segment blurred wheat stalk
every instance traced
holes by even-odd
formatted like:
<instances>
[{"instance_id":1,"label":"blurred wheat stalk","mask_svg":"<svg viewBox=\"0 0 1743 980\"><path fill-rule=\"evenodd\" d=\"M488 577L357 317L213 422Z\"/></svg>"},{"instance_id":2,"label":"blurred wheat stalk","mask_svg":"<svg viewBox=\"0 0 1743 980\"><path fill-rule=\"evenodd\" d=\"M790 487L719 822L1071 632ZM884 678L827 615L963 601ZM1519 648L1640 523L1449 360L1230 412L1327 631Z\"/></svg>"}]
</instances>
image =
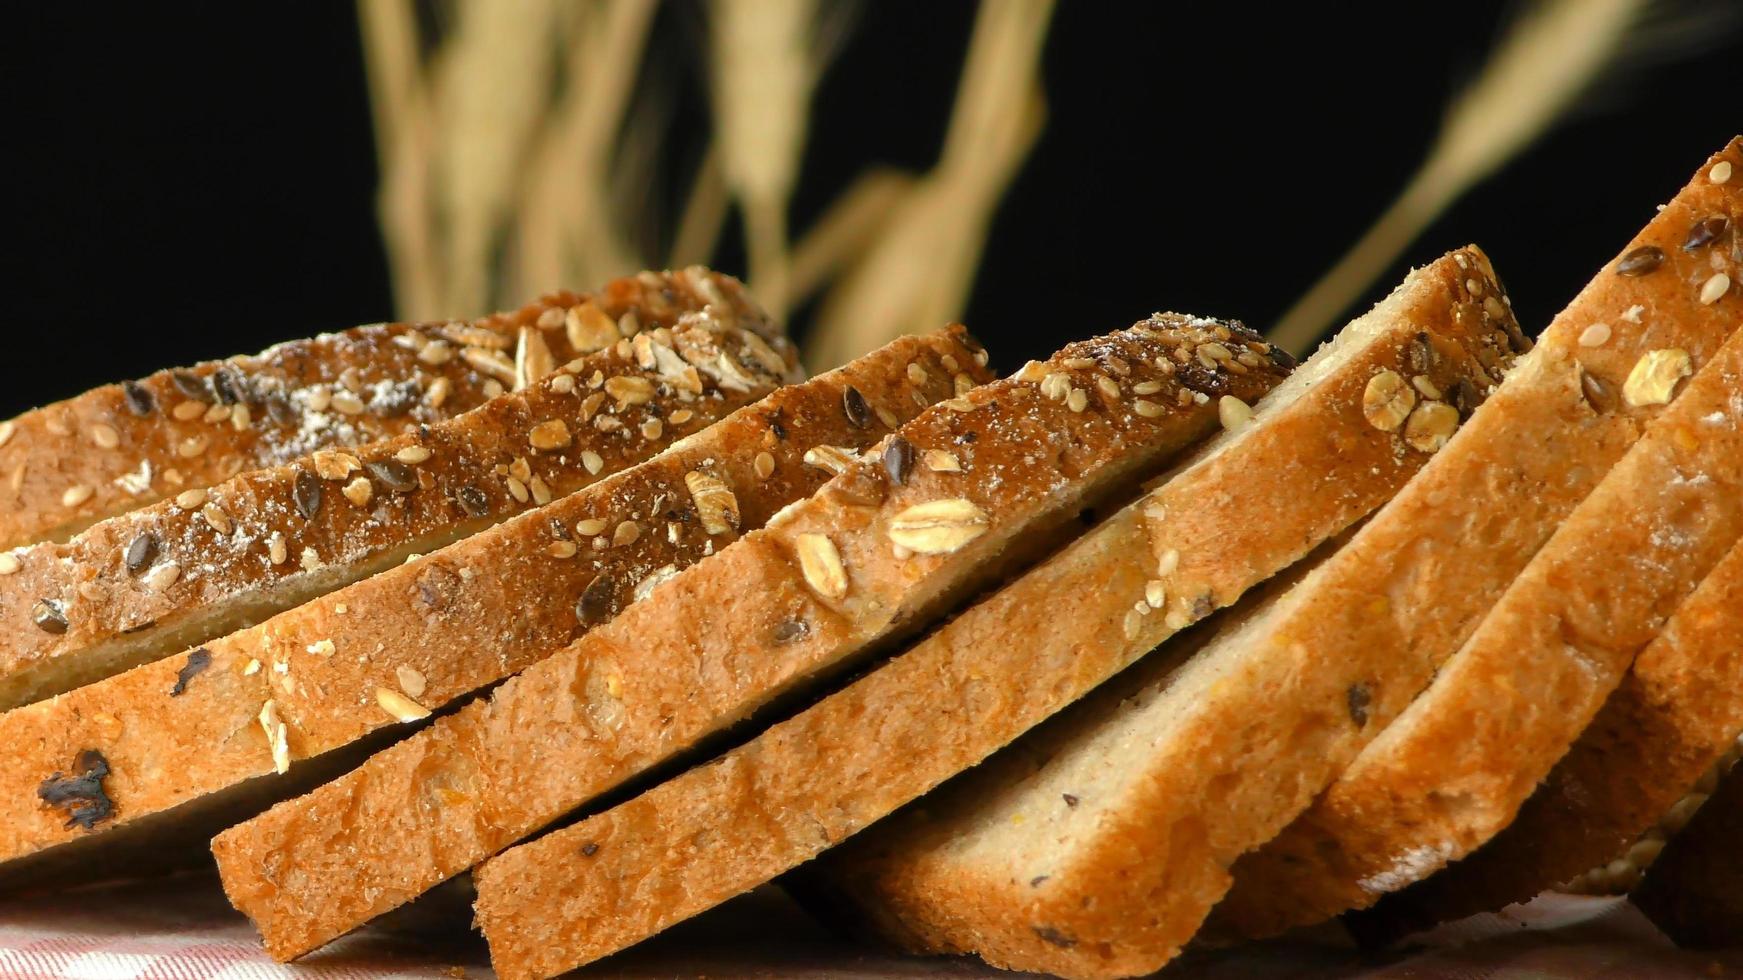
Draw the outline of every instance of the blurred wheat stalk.
<instances>
[{"instance_id":1,"label":"blurred wheat stalk","mask_svg":"<svg viewBox=\"0 0 1743 980\"><path fill-rule=\"evenodd\" d=\"M710 261L732 208L742 216L751 285L777 315L819 297L808 356L815 367L828 367L903 332L934 327L961 315L995 207L1041 130L1044 111L1038 63L1054 0L983 0L970 41L948 132L935 167L920 175L869 168L807 229L788 229L789 204L804 152L813 93L842 30L839 8L814 0L706 0L712 135L663 251L647 233L653 198L649 162L663 150L665 119L636 102L656 0L359 0L381 170L380 214L400 316L434 318L484 312L561 285L582 288L637 269Z\"/></svg>"}]
</instances>

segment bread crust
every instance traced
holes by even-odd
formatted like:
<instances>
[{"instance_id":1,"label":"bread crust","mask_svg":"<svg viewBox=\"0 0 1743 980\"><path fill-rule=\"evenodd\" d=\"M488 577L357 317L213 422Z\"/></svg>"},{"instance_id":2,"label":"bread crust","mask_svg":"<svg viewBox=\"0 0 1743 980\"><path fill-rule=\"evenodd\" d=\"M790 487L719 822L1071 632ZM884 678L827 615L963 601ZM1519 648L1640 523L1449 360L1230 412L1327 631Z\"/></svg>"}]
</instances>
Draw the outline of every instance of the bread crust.
<instances>
[{"instance_id":1,"label":"bread crust","mask_svg":"<svg viewBox=\"0 0 1743 980\"><path fill-rule=\"evenodd\" d=\"M1250 425L1217 440L1144 497L874 672L741 747L606 812L506 852L477 869L477 918L491 943L493 964L504 979L547 976L595 960L791 869L974 764L1212 609L1221 607L1378 506L1429 457L1398 432L1377 428L1363 414L1363 394L1374 376L1432 360L1416 373L1442 391L1483 371L1475 351L1492 352L1496 330L1462 288L1468 273L1449 257L1415 274L1372 316L1382 324L1327 369L1311 360L1297 370L1303 384L1261 400ZM980 951L1002 966L1079 973L1093 953L1068 948L1078 943L1064 894L929 862L900 817L831 863L852 892L924 950ZM995 761L927 803L934 829L997 789L1001 767ZM922 888L927 908L911 919L907 885ZM912 864L890 872L903 880L886 892L877 873ZM1323 500L1315 507L1277 507L1277 500ZM887 854L907 847L921 853L906 861ZM1469 266L1487 269L1474 249Z\"/></svg>"},{"instance_id":2,"label":"bread crust","mask_svg":"<svg viewBox=\"0 0 1743 980\"><path fill-rule=\"evenodd\" d=\"M1237 325L1167 315L1103 338L1071 345L1054 358L932 408L905 426L877 457L854 464L810 498L660 588L609 624L343 778L219 836L213 845L230 900L253 919L275 958L299 955L488 857L599 794L825 673L916 627L1043 543L1086 506L1216 426L1219 395L1255 399L1284 372L1257 337ZM1154 402L1134 389L1155 382Z\"/></svg>"},{"instance_id":3,"label":"bread crust","mask_svg":"<svg viewBox=\"0 0 1743 980\"><path fill-rule=\"evenodd\" d=\"M400 561L410 552L427 552L573 491L652 455L793 379L797 372L794 348L772 333L767 318L729 278L700 270L633 279L577 304L643 327L643 332L568 362L544 380L494 399L461 416L347 450L321 450L282 465L256 470L96 524L65 544L42 544L9 553L11 574L0 577L0 620L14 627L0 633L0 711L62 693L245 626ZM607 302L605 296L649 297L648 306ZM743 368L718 376L721 356ZM634 406L612 398L611 389L632 393Z\"/></svg>"},{"instance_id":4,"label":"bread crust","mask_svg":"<svg viewBox=\"0 0 1743 980\"><path fill-rule=\"evenodd\" d=\"M956 391L946 359L979 373L965 334L946 330L925 338L906 338L848 368L778 391L633 468L409 564L403 564L204 647L0 716L0 737L19 747L0 779L0 860L14 860L106 832L290 768L289 763L327 753L431 710L526 667L607 619L661 579L717 550L823 484L829 475L802 462L815 444L868 445L895 422ZM108 772L102 786L113 813L86 828L40 798L39 787L55 771L73 771L81 754L100 751ZM843 413L849 391L867 413L856 424ZM905 373L910 363L931 373L931 380L917 385Z\"/></svg>"},{"instance_id":5,"label":"bread crust","mask_svg":"<svg viewBox=\"0 0 1743 980\"><path fill-rule=\"evenodd\" d=\"M469 322L376 324L277 345L259 354L160 371L135 381L106 385L0 424L0 550L43 541L63 541L91 524L193 488L207 487L247 471L286 463L317 449L361 445L398 435L410 427L435 424L482 405L514 380L476 368L481 353L515 355L521 328L530 326L560 365L584 352L570 341L564 314L576 306L617 319L633 308L649 323L670 325L678 312L694 306L685 280L692 280L720 306L742 303L742 290L726 277L699 269L619 279L593 294L558 291L518 309ZM362 409L351 413L346 392L358 398Z\"/></svg>"},{"instance_id":6,"label":"bread crust","mask_svg":"<svg viewBox=\"0 0 1743 980\"><path fill-rule=\"evenodd\" d=\"M1353 930L1367 942L1379 945L1442 922L1524 901L1623 855L1732 749L1743 726L1743 701L1725 680L1743 675L1743 543L1736 543L1640 655L1594 719L1506 829L1469 856L1346 919ZM1743 934L1741 917L1732 934Z\"/></svg>"},{"instance_id":7,"label":"bread crust","mask_svg":"<svg viewBox=\"0 0 1743 980\"><path fill-rule=\"evenodd\" d=\"M1429 686L1286 831L1236 867L1237 884L1220 910L1244 930L1256 920L1261 935L1279 926L1305 924L1368 905L1466 855L1500 831L1594 716L1634 659L1743 532L1743 369L1743 332L1736 332L1716 353L1692 359L1696 372L1636 444L1550 538ZM1714 304L1734 320L1742 303L1733 297Z\"/></svg>"}]
</instances>

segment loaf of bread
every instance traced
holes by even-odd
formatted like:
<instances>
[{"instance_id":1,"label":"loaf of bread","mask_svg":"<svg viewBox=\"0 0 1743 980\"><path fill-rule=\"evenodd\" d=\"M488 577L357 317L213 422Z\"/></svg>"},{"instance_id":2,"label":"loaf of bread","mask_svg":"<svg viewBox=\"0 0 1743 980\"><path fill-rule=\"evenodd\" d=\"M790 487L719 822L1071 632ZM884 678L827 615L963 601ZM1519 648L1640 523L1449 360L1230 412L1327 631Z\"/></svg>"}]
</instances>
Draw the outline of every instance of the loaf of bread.
<instances>
[{"instance_id":1,"label":"loaf of bread","mask_svg":"<svg viewBox=\"0 0 1743 980\"><path fill-rule=\"evenodd\" d=\"M1603 468L1588 455L1610 426L1631 432L1665 414L1649 442L1563 527L1556 520L1556 548L1533 563L1479 628L1450 647L1407 647L1440 672L1429 692L1378 738L1292 827L1236 867L1236 885L1217 913L1249 935L1264 935L1364 906L1463 855L1505 825L1607 696L1631 658L1734 541L1737 460L1726 459L1743 406L1734 403L1743 338L1734 336L1743 306L1733 288L1715 291L1711 249L1681 248L1708 215L1743 210L1738 188L1714 184L1708 177L1720 154L1562 314L1517 374L1524 383L1542 370L1576 411L1573 428L1533 447L1518 446L1495 463L1535 457L1546 469L1538 486L1524 488L1538 504ZM1491 533L1475 535L1482 547L1473 558L1491 569L1504 553ZM1552 373L1548 357L1559 347L1573 355ZM1484 506L1514 511L1515 499L1491 496ZM1438 610L1460 600L1436 594ZM1415 610L1393 608L1391 617L1411 617ZM1491 408L1506 406L1504 388Z\"/></svg>"},{"instance_id":2,"label":"loaf of bread","mask_svg":"<svg viewBox=\"0 0 1743 980\"><path fill-rule=\"evenodd\" d=\"M783 873L965 769L1133 661L1177 630L1229 602L1381 504L1441 445L1420 426L1375 426L1363 413L1364 390L1377 374L1405 371L1426 391L1451 391L1485 372L1477 355L1508 357L1511 341L1462 287L1469 273L1450 256L1412 274L1391 297L1349 327L1242 417L1142 498L875 671L734 751L595 817L510 850L477 869L478 915L502 978L545 977L603 956ZM981 864L956 864L938 877L948 885L927 900L975 923L942 948L979 951L1005 966L1023 958L1001 952L1049 930L1055 903L1075 905L1075 886L1038 898L1032 874L1006 883L1006 870L1071 842L1072 828L1047 816L1061 807L1058 792L1022 806L1022 824L974 812L998 786L977 774L923 805L931 826L999 826ZM910 824L897 823L839 862L850 894L871 865L886 871ZM1114 748L1104 762L1125 770L1146 764L1143 747ZM903 919L904 903L868 901L873 920ZM1087 794L1066 810L1087 820L1106 802ZM1486 261L1473 248L1459 254L1488 278ZM1157 656L1175 663L1183 654L1172 644Z\"/></svg>"},{"instance_id":3,"label":"loaf of bread","mask_svg":"<svg viewBox=\"0 0 1743 980\"><path fill-rule=\"evenodd\" d=\"M359 447L319 450L281 465L243 473L211 487L185 490L167 501L101 522L64 544L42 544L1 555L9 574L0 577L0 620L14 626L0 634L0 710L46 698L221 636L557 498L651 456L794 378L797 356L766 318L731 279L701 270L633 279L642 289L610 288L608 295L649 298L649 307L578 301L603 323L615 312L612 333L635 332L566 363L560 371L451 419Z\"/></svg>"},{"instance_id":4,"label":"loaf of bread","mask_svg":"<svg viewBox=\"0 0 1743 980\"><path fill-rule=\"evenodd\" d=\"M731 279L698 269L620 279L593 294L554 293L515 311L468 322L379 324L277 345L261 354L199 364L101 388L0 422L0 548L67 539L97 521L253 470L285 463L318 449L366 444L455 417L517 386L517 371L558 364L617 340L612 328L635 328L638 318L650 325L671 325L678 313L694 308L695 294L724 309L738 307L745 299Z\"/></svg>"},{"instance_id":5,"label":"loaf of bread","mask_svg":"<svg viewBox=\"0 0 1743 980\"><path fill-rule=\"evenodd\" d=\"M226 799L241 794L258 806L271 801L271 784L294 766L409 722L558 650L682 568L716 551L821 485L831 474L804 461L808 453L862 450L926 405L956 395L958 375L966 382L981 372L964 334L948 332L902 340L833 373L776 391L648 461L491 529L186 653L0 716L0 740L19 747L0 778L0 861L13 861L75 843L87 844L152 817L198 823L189 810L236 815ZM103 759L103 815L82 820L37 792L56 772L78 774L86 757ZM16 880L29 869L0 868Z\"/></svg>"},{"instance_id":6,"label":"loaf of bread","mask_svg":"<svg viewBox=\"0 0 1743 980\"><path fill-rule=\"evenodd\" d=\"M1383 944L1438 923L1524 901L1626 855L1686 799L1686 794L1732 752L1743 726L1743 699L1726 679L1743 674L1743 542L1730 550L1639 656L1601 710L1507 828L1475 852L1431 877L1384 897L1369 910L1345 917L1352 931L1371 944ZM1663 845L1644 840L1643 859ZM1733 935L1743 936L1743 919L1739 919Z\"/></svg>"},{"instance_id":7,"label":"loaf of bread","mask_svg":"<svg viewBox=\"0 0 1743 980\"><path fill-rule=\"evenodd\" d=\"M1039 553L1082 509L1124 489L1215 426L1223 405L1253 401L1286 373L1287 361L1238 324L1161 314L1126 331L1068 346L1050 361L940 404L904 426L873 457L853 461L817 493L659 588L607 625L340 779L219 836L213 843L227 894L260 928L274 957L294 957L409 899L812 681L870 655Z\"/></svg>"},{"instance_id":8,"label":"loaf of bread","mask_svg":"<svg viewBox=\"0 0 1743 980\"><path fill-rule=\"evenodd\" d=\"M1293 780L1311 781L1325 764L1319 749L1359 728L1369 692L1337 662L1318 664L1315 653L1239 625L1219 631L1202 650L1164 648L1118 686L916 808L824 861L834 885L869 922L911 949L975 953L1000 966L1084 976L1134 975L1158 969L1191 936L1228 883L1227 864L1277 831L1310 797ZM1380 331L1374 350L1332 377L1302 378L1316 393L1299 405L1301 424L1282 429L1261 455L1225 470L1182 474L1158 489L1158 537L1191 536L1171 543L1183 581L1167 585L1168 595L1195 593L1194 580L1225 577L1249 587L1386 500L1421 465L1426 475L1439 464L1426 453L1456 453L1463 434L1422 438L1440 406L1459 400L1469 412L1523 345L1498 281L1480 251L1463 249L1412 275L1387 301L1346 330L1340 344ZM1447 417L1478 426L1489 409ZM1217 605L1232 601L1240 589L1223 589Z\"/></svg>"}]
</instances>

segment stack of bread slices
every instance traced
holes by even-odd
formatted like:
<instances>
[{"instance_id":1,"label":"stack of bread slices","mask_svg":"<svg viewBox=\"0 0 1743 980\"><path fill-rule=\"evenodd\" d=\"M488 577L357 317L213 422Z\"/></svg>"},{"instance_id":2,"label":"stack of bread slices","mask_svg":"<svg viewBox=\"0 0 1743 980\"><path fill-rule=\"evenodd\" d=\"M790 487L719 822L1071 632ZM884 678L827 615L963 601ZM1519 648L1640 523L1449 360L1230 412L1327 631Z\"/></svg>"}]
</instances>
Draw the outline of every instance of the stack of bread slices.
<instances>
[{"instance_id":1,"label":"stack of bread slices","mask_svg":"<svg viewBox=\"0 0 1743 980\"><path fill-rule=\"evenodd\" d=\"M793 346L735 280L698 268L640 275L477 321L369 326L96 390L0 424L0 612L1 886L16 892L210 861L275 958L299 957L457 876L471 873L479 924L503 978L548 977L601 958L773 879L905 948L1074 977L1131 976L1159 969L1196 936L1258 938L1338 917L1373 942L1577 882L1642 887L1642 903L1687 938L1739 935L1743 907L1688 897L1739 891L1743 859L1723 830L1743 815L1743 788L1718 786L1743 721L1731 680L1743 666L1743 138L1718 153L1531 343L1486 255L1467 246L1422 267L1300 365L1238 322L1169 312L1072 344L1001 379L963 327L909 337L806 380Z\"/></svg>"}]
</instances>

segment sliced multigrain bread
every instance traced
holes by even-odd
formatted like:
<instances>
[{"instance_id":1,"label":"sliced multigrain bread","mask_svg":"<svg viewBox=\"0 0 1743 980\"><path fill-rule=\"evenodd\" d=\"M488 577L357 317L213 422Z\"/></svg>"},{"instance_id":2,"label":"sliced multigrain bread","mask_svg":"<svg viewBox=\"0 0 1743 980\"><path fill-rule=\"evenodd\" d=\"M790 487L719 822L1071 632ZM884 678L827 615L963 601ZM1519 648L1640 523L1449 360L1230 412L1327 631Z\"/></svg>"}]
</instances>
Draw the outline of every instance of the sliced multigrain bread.
<instances>
[{"instance_id":1,"label":"sliced multigrain bread","mask_svg":"<svg viewBox=\"0 0 1743 980\"><path fill-rule=\"evenodd\" d=\"M718 554L668 581L606 626L339 780L219 836L214 843L226 892L263 932L269 953L282 959L303 953L477 863L606 791L802 687L880 650L1005 572L1035 558L1080 511L1152 474L1169 455L1210 432L1223 414L1265 393L1287 372L1288 359L1237 324L1169 314L1095 340L1070 345L1050 360L930 409L816 493Z\"/></svg>"},{"instance_id":2,"label":"sliced multigrain bread","mask_svg":"<svg viewBox=\"0 0 1743 980\"><path fill-rule=\"evenodd\" d=\"M1743 935L1743 827L1743 771L1734 766L1707 799L1699 804L1686 826L1668 842L1630 895L1630 900L1679 945L1697 947L1727 947L1737 945ZM1717 684L1735 700L1734 670Z\"/></svg>"},{"instance_id":3,"label":"sliced multigrain bread","mask_svg":"<svg viewBox=\"0 0 1743 980\"><path fill-rule=\"evenodd\" d=\"M1411 275L1393 296L1356 322L1256 406L1153 491L868 676L728 754L601 815L505 853L477 870L478 914L503 977L545 976L596 959L792 868L975 763L1211 609L1222 606L1384 502L1439 446L1441 439L1370 424L1363 410L1363 391L1377 373L1404 372L1429 391L1451 391L1485 372L1477 353L1508 359L1511 342L1462 288L1469 273L1448 257ZM1015 898L1028 901L1034 886L1026 879ZM1470 250L1468 266L1487 269L1479 253ZM1023 828L1049 835L1044 820Z\"/></svg>"},{"instance_id":4,"label":"sliced multigrain bread","mask_svg":"<svg viewBox=\"0 0 1743 980\"><path fill-rule=\"evenodd\" d=\"M1736 736L1743 731L1743 701L1731 680L1743 675L1743 545L1739 543L1707 576L1635 662L1593 721L1503 832L1477 850L1431 877L1384 897L1369 910L1346 917L1346 923L1362 940L1379 945L1438 923L1524 901L1628 854L1736 747ZM1649 842L1641 858L1657 849Z\"/></svg>"},{"instance_id":5,"label":"sliced multigrain bread","mask_svg":"<svg viewBox=\"0 0 1743 980\"><path fill-rule=\"evenodd\" d=\"M1496 598L1559 523L1631 444L1654 408L1634 408L1621 400L1622 381L1647 349L1679 345L1706 358L1731 328L1723 315L1687 293L1682 277L1604 276L1585 291L1509 374L1507 381L1410 484L1339 551L1247 625L1216 641L1227 652L1196 658L1200 664L1226 664L1247 690L1276 691L1277 700L1206 699L1199 712L1179 715L1176 745L1192 746L1191 722L1216 717L1214 732L1235 732L1233 764L1245 771L1236 807L1167 827L1138 807L1129 818L1146 824L1143 833L1107 839L1118 866L1143 868L1153 899L1124 903L1095 901L1096 875L1088 875L1089 904L1067 922L1083 967L1105 954L1112 970L1145 971L1167 961L1205 905L1229 886L1228 863L1281 829L1428 683L1437 664L1456 650ZM977 900L973 884L952 889L939 875L908 888L894 872L885 879L913 922L923 913L949 925L960 908ZM918 938L933 948L971 948L984 941L978 923L1010 917L1000 935L1019 936L1023 927L1056 923L1023 920L1025 905L997 906L971 915L977 925ZM1710 213L1710 191L1703 185L1687 192L1629 251L1660 241L1683 241L1691 212ZM1181 680L1215 689L1210 670L1184 672ZM947 859L922 852L900 858L916 868ZM1376 388L1375 407L1388 412L1390 383ZM1109 871L1104 884L1125 894L1132 885ZM1195 884L1161 874L1162 868L1189 869ZM1036 934L1025 952L1047 955ZM1634 258L1627 269L1641 272L1650 259ZM1183 774L1160 772L1162 788ZM1157 852L1170 854L1168 862L1148 863ZM1679 258L1663 264L1686 272ZM1003 870L996 853L986 866Z\"/></svg>"},{"instance_id":6,"label":"sliced multigrain bread","mask_svg":"<svg viewBox=\"0 0 1743 980\"><path fill-rule=\"evenodd\" d=\"M523 390L506 393L463 415L360 447L321 450L279 466L246 472L212 487L186 490L166 501L101 522L64 544L40 544L3 555L12 574L0 577L0 653L0 710L52 696L230 632L543 504L651 456L796 377L796 357L786 340L763 341L768 319L726 280L703 291L689 286L711 280L700 274L662 276L649 310L623 306L625 324L665 322L569 362ZM717 308L708 297L732 295L736 302Z\"/></svg>"},{"instance_id":7,"label":"sliced multigrain bread","mask_svg":"<svg viewBox=\"0 0 1743 980\"><path fill-rule=\"evenodd\" d=\"M703 301L725 308L743 308L743 293L732 280L697 268L676 274L646 274L616 281L593 294L555 293L515 311L468 322L378 324L281 344L258 354L163 371L45 406L0 424L0 548L66 539L92 523L188 490L215 484L244 471L285 463L321 448L365 444L461 414L516 386L517 359L526 368L557 364L616 341L620 330L665 325Z\"/></svg>"},{"instance_id":8,"label":"sliced multigrain bread","mask_svg":"<svg viewBox=\"0 0 1743 980\"><path fill-rule=\"evenodd\" d=\"M1442 665L1431 685L1379 735L1290 827L1235 868L1236 884L1223 908L1231 921L1244 924L1249 909L1258 909L1258 921L1305 923L1371 904L1381 895L1413 883L1472 851L1504 828L1598 711L1638 653L1658 635L1668 618L1743 534L1743 340L1740 330L1686 382L1687 356L1678 352L1679 368L1646 383L1651 397L1669 399L1672 385L1687 387L1534 557L1459 651ZM1644 390L1630 383L1625 398ZM1655 350L1642 364L1663 360Z\"/></svg>"},{"instance_id":9,"label":"sliced multigrain bread","mask_svg":"<svg viewBox=\"0 0 1743 980\"><path fill-rule=\"evenodd\" d=\"M901 340L836 372L777 391L636 467L457 543L186 653L0 716L0 741L17 747L0 779L0 863L52 852L60 845L87 844L140 822L199 808L228 812L222 798L260 780L268 803L275 773L409 721L557 651L680 568L711 554L823 484L831 474L805 460L867 448L900 422L984 374L966 337L960 330ZM82 816L53 789L52 773L83 774L83 759L102 767L100 811ZM0 865L16 881L30 870Z\"/></svg>"}]
</instances>

